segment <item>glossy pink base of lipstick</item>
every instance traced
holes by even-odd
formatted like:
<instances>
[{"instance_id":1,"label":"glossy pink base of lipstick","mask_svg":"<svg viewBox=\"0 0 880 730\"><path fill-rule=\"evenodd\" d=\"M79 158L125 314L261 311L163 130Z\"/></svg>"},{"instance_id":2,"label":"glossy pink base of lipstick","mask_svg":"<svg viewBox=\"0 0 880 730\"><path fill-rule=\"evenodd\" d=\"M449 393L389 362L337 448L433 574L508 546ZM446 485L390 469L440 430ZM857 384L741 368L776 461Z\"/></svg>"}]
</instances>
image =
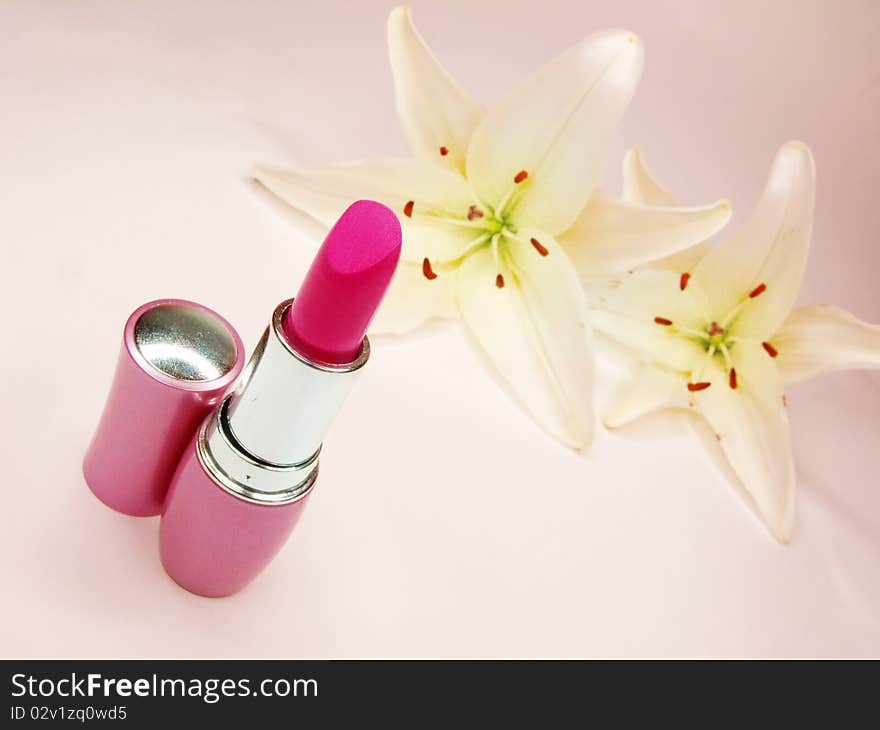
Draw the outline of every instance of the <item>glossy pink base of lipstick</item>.
<instances>
[{"instance_id":1,"label":"glossy pink base of lipstick","mask_svg":"<svg viewBox=\"0 0 880 730\"><path fill-rule=\"evenodd\" d=\"M311 361L345 365L355 359L369 325L388 287L399 259L401 247L401 229L396 215L387 207L374 201L360 200L351 205L330 231L316 256L284 321L284 333L293 347Z\"/></svg>"},{"instance_id":2,"label":"glossy pink base of lipstick","mask_svg":"<svg viewBox=\"0 0 880 730\"><path fill-rule=\"evenodd\" d=\"M301 514L311 491L297 501L280 505L260 505L238 499L218 486L205 471L199 459L194 442L179 465L167 497L160 526L160 558L167 573L178 584L190 592L207 597L224 597L240 591L271 561L286 542Z\"/></svg>"}]
</instances>

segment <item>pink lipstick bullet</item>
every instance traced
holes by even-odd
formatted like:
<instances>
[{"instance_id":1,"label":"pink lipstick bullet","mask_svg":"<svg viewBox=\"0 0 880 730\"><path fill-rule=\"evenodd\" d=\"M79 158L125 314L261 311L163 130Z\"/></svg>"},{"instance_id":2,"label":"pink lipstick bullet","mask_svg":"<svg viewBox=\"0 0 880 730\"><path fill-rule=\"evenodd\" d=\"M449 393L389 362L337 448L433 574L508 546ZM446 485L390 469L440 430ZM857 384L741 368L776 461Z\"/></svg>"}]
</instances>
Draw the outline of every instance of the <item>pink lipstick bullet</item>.
<instances>
[{"instance_id":1,"label":"pink lipstick bullet","mask_svg":"<svg viewBox=\"0 0 880 730\"><path fill-rule=\"evenodd\" d=\"M355 360L370 322L387 289L400 255L401 233L398 220L386 207L371 201L359 201L350 206L333 228L310 268L292 305L287 311L282 324L287 339L296 350L313 361L344 365Z\"/></svg>"},{"instance_id":2,"label":"pink lipstick bullet","mask_svg":"<svg viewBox=\"0 0 880 730\"><path fill-rule=\"evenodd\" d=\"M232 594L243 588L271 561L292 531L316 482L321 443L370 353L365 333L392 279L400 254L401 230L394 212L373 201L358 201L348 208L327 236L306 277L297 298L280 303L247 366L238 388L206 419L179 464L167 494L160 527L160 555L166 571L178 584L197 594L214 597Z\"/></svg>"}]
</instances>

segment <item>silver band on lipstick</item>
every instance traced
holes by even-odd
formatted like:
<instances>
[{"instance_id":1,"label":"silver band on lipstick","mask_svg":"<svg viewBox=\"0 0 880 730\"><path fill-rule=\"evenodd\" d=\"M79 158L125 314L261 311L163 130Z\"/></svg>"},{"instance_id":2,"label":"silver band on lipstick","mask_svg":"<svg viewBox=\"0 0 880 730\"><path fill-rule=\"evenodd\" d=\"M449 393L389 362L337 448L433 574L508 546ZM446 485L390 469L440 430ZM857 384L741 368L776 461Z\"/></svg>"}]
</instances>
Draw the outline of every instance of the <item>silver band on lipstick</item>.
<instances>
[{"instance_id":1,"label":"silver band on lipstick","mask_svg":"<svg viewBox=\"0 0 880 730\"><path fill-rule=\"evenodd\" d=\"M282 323L285 313L292 303L292 299L281 303L274 312L272 322L255 350L229 405L229 423L236 440L249 452L265 462L283 467L300 464L310 460L320 445L353 385L359 369L367 362L370 353L369 342L365 337L354 362L343 365L332 365L312 362L294 350L284 337Z\"/></svg>"},{"instance_id":2,"label":"silver band on lipstick","mask_svg":"<svg viewBox=\"0 0 880 730\"><path fill-rule=\"evenodd\" d=\"M296 501L309 492L317 477L319 452L326 433L352 387L358 371L369 359L370 349L366 336L354 361L344 366L312 362L292 348L283 335L282 323L285 313L292 303L292 299L281 303L276 309L271 322L250 359L238 386L203 424L197 440L197 454L202 464L218 485L235 496L255 503L274 504Z\"/></svg>"}]
</instances>

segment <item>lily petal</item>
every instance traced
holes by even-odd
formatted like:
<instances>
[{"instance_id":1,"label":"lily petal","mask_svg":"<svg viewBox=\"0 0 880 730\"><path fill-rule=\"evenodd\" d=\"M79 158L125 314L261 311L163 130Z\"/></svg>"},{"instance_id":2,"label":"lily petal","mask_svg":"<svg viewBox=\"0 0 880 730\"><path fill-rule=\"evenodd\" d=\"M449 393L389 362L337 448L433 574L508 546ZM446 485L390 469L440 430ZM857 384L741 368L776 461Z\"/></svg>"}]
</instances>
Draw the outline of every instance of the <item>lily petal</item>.
<instances>
[{"instance_id":1,"label":"lily petal","mask_svg":"<svg viewBox=\"0 0 880 730\"><path fill-rule=\"evenodd\" d=\"M594 34L551 61L526 81L510 96L493 107L475 131L468 150L467 174L482 200L495 207L514 189L514 180L522 170L529 174L514 191L517 198L513 218L518 226L539 228L555 236L570 227L592 192L604 161L615 128L634 92L641 74L643 51L640 40L629 31L611 30Z\"/></svg>"},{"instance_id":2,"label":"lily petal","mask_svg":"<svg viewBox=\"0 0 880 730\"><path fill-rule=\"evenodd\" d=\"M623 165L623 201L644 205L672 208L677 204L673 195L656 181L645 165L639 148L631 148L625 155ZM711 245L707 240L652 263L654 267L666 268L679 273L692 272L696 265L711 249Z\"/></svg>"},{"instance_id":3,"label":"lily petal","mask_svg":"<svg viewBox=\"0 0 880 730\"><path fill-rule=\"evenodd\" d=\"M675 373L653 366L645 366L637 375L630 386L614 400L604 417L604 425L610 429L620 428L651 412L668 408L684 408L688 406L686 379L679 373Z\"/></svg>"},{"instance_id":4,"label":"lily petal","mask_svg":"<svg viewBox=\"0 0 880 730\"><path fill-rule=\"evenodd\" d=\"M441 65L411 21L409 8L401 5L391 12L388 22L388 42L396 95L397 107L404 134L411 151L417 157L464 172L467 148L471 135L485 114L480 104L464 91Z\"/></svg>"},{"instance_id":5,"label":"lily petal","mask_svg":"<svg viewBox=\"0 0 880 730\"><path fill-rule=\"evenodd\" d=\"M648 206L623 201L596 190L573 225L559 238L581 277L586 280L604 277L629 270L698 244L721 229L731 217L730 205L724 200L701 208L673 208Z\"/></svg>"},{"instance_id":6,"label":"lily petal","mask_svg":"<svg viewBox=\"0 0 880 730\"><path fill-rule=\"evenodd\" d=\"M434 318L454 318L458 313L455 297L455 277L450 275L440 276L430 281L425 278L420 265L404 262L400 262L381 306L370 328L370 334L402 334L411 330L428 320Z\"/></svg>"},{"instance_id":7,"label":"lily petal","mask_svg":"<svg viewBox=\"0 0 880 730\"><path fill-rule=\"evenodd\" d=\"M791 310L799 290L808 254L814 207L815 175L813 158L808 148L800 142L790 142L783 146L776 155L764 193L752 216L733 237L710 251L700 262L692 274L710 298L713 314L724 316L761 284L767 285L764 293L744 307L735 324L736 334L761 340L776 332Z\"/></svg>"},{"instance_id":8,"label":"lily petal","mask_svg":"<svg viewBox=\"0 0 880 730\"><path fill-rule=\"evenodd\" d=\"M796 309L787 319L779 333L772 338L772 345L779 353L776 362L786 384L794 384L821 372L844 369L880 369L880 327L860 320L848 312L836 307L819 305L808 305Z\"/></svg>"},{"instance_id":9,"label":"lily petal","mask_svg":"<svg viewBox=\"0 0 880 730\"><path fill-rule=\"evenodd\" d=\"M541 234L547 255L541 255L530 244L509 240L504 244L506 253L501 272L490 248L474 253L464 261L458 271L457 299L464 321L497 370L538 423L554 437L576 449L586 448L591 441L593 430L592 392L592 358L584 295L573 268L559 245L548 236ZM503 286L499 287L498 273L504 276Z\"/></svg>"},{"instance_id":10,"label":"lily petal","mask_svg":"<svg viewBox=\"0 0 880 730\"><path fill-rule=\"evenodd\" d=\"M694 288L680 289L678 275L668 270L643 269L629 276L615 288L607 290L591 312L591 322L596 330L633 350L648 362L676 371L691 372L702 362L705 350L692 341L676 334L677 328L682 327L694 330L703 330L706 324L696 313L700 311L698 295ZM672 324L660 324L655 318Z\"/></svg>"},{"instance_id":11,"label":"lily petal","mask_svg":"<svg viewBox=\"0 0 880 730\"><path fill-rule=\"evenodd\" d=\"M726 374L716 359L704 374L704 379L712 382L712 386L694 395L697 407L715 431L718 441L731 466L773 535L780 543L788 543L793 528L795 499L795 476L791 451L789 428L783 400L782 383L776 366L759 345L743 342L734 347L732 355L739 377L738 386L735 390L728 387Z\"/></svg>"},{"instance_id":12,"label":"lily petal","mask_svg":"<svg viewBox=\"0 0 880 730\"><path fill-rule=\"evenodd\" d=\"M330 227L353 201L364 198L376 200L387 205L397 213L404 231L403 260L420 263L424 257L440 260L448 260L457 257L474 237L474 230L423 218L423 213L458 215L467 209L474 197L469 186L456 172L419 160L386 160L360 161L314 169L280 170L258 167L255 173L256 179L284 201ZM410 217L404 213L409 201L413 201Z\"/></svg>"},{"instance_id":13,"label":"lily petal","mask_svg":"<svg viewBox=\"0 0 880 730\"><path fill-rule=\"evenodd\" d=\"M634 147L628 150L624 156L623 169L623 199L628 202L637 204L664 207L673 207L677 204L672 193L663 188L652 176L643 162L640 150Z\"/></svg>"}]
</instances>

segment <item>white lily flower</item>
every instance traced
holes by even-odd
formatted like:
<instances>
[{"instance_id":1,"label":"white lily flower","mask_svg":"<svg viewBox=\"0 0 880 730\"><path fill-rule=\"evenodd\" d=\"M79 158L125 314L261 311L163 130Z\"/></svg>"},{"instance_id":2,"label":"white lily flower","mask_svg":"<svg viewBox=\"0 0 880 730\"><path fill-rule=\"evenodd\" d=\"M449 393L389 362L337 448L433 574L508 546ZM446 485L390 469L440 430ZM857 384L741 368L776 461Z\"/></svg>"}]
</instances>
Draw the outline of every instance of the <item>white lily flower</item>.
<instances>
[{"instance_id":1,"label":"white lily flower","mask_svg":"<svg viewBox=\"0 0 880 730\"><path fill-rule=\"evenodd\" d=\"M712 249L686 268L650 267L628 276L593 312L595 328L637 352L648 365L635 383L612 407L604 422L613 429L658 408L679 407L693 409L707 420L732 468L775 538L784 543L789 540L794 522L795 479L783 388L819 372L843 368L880 368L880 329L834 307L811 305L794 309L807 259L813 215L815 180L813 159L806 145L791 141L777 153L765 191L753 215L732 238ZM648 195L657 187L638 159L633 161L627 183Z\"/></svg>"},{"instance_id":2,"label":"white lily flower","mask_svg":"<svg viewBox=\"0 0 880 730\"><path fill-rule=\"evenodd\" d=\"M550 62L487 113L442 68L412 24L407 7L399 7L389 15L388 36L399 115L414 159L362 161L320 169L284 171L259 168L255 177L281 198L329 226L354 198L374 198L397 210L404 230L403 260L372 332L402 333L433 317L461 317L481 347L533 417L550 433L571 447L582 448L589 444L593 430L590 331L580 272L621 271L698 243L722 227L730 217L727 202L690 210L620 201L594 190L614 130L634 92L641 73L643 52L639 39L627 31L605 31L593 35Z\"/></svg>"}]
</instances>

